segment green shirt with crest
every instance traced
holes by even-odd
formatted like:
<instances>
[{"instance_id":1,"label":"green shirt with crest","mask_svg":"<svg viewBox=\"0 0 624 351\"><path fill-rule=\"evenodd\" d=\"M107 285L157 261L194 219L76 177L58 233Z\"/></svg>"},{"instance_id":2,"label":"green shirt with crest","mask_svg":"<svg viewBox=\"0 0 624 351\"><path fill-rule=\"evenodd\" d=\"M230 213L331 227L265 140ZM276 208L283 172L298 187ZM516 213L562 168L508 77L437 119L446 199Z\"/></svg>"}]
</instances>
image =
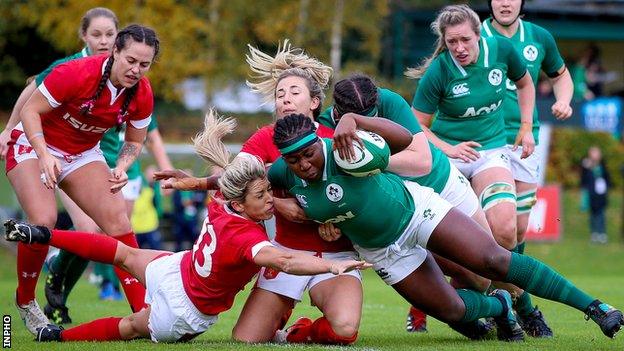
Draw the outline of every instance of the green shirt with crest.
<instances>
[{"instance_id":1,"label":"green shirt with crest","mask_svg":"<svg viewBox=\"0 0 624 351\"><path fill-rule=\"evenodd\" d=\"M268 177L273 186L286 189L295 197L307 216L318 223L332 223L355 244L367 248L383 248L395 242L408 225L415 211L415 205L412 197L404 185L402 178L392 173L381 173L366 177L356 177L348 175L339 169L334 160L332 149L332 140L322 138L322 143L325 162L322 177L316 181L306 181L296 176L288 167L283 158L279 158L269 170Z\"/></svg>"},{"instance_id":2,"label":"green shirt with crest","mask_svg":"<svg viewBox=\"0 0 624 351\"><path fill-rule=\"evenodd\" d=\"M505 82L508 77L513 81L521 79L526 73L526 66L522 61L510 42L504 38L495 37L491 38L479 38L479 55L476 62L463 67L452 57L447 49L434 59L419 83L412 105L418 111L429 114L437 114L430 128L439 138L452 145L471 140L483 145L477 150L486 150L504 146L506 142L505 133L505 125L502 106L506 93Z\"/></svg>"},{"instance_id":3,"label":"green shirt with crest","mask_svg":"<svg viewBox=\"0 0 624 351\"><path fill-rule=\"evenodd\" d=\"M410 131L414 135L423 131L418 121L415 117L409 105L402 96L393 91L383 88L377 88L378 98L376 108L373 112L377 112L376 117L386 118L401 125ZM430 173L419 177L408 178L421 185L433 188L435 192L441 193L447 182L450 172L450 162L444 153L431 143L429 145L432 158L432 167ZM319 123L333 129L337 126L333 118L333 106L331 106L322 112L318 118Z\"/></svg>"},{"instance_id":4,"label":"green shirt with crest","mask_svg":"<svg viewBox=\"0 0 624 351\"><path fill-rule=\"evenodd\" d=\"M549 77L556 76L558 71L563 67L564 62L559 52L553 37L547 30L535 24L518 19L519 24L518 29L514 35L509 39L516 51L520 54L521 60L525 63L533 81L533 83L537 88L540 70L543 70ZM508 144L513 144L520 125L521 117L515 84L507 78L506 83L507 94L503 104L503 111L505 119L505 130ZM496 30L496 29L491 23L492 19L490 18L484 21L482 27L482 36L487 37L501 37L508 38ZM536 144L539 140L539 122L537 108L535 108L533 114L533 133Z\"/></svg>"}]
</instances>

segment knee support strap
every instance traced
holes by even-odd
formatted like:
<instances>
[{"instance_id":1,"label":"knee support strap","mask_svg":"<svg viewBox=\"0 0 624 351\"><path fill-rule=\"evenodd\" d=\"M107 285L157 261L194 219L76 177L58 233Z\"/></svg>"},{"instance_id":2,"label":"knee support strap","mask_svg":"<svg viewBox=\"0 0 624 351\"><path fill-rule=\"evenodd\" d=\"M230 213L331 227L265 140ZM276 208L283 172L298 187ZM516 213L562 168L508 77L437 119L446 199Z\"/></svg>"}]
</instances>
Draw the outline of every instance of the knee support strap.
<instances>
[{"instance_id":1,"label":"knee support strap","mask_svg":"<svg viewBox=\"0 0 624 351\"><path fill-rule=\"evenodd\" d=\"M491 184L484 189L479 198L482 207L484 211L489 209L500 203L507 202L512 203L516 203L516 197L515 193L514 186L508 183L502 182L497 182Z\"/></svg>"},{"instance_id":2,"label":"knee support strap","mask_svg":"<svg viewBox=\"0 0 624 351\"><path fill-rule=\"evenodd\" d=\"M531 209L535 205L537 201L536 194L536 190L530 190L517 194L517 199L516 203L517 209L517 215L530 213Z\"/></svg>"}]
</instances>

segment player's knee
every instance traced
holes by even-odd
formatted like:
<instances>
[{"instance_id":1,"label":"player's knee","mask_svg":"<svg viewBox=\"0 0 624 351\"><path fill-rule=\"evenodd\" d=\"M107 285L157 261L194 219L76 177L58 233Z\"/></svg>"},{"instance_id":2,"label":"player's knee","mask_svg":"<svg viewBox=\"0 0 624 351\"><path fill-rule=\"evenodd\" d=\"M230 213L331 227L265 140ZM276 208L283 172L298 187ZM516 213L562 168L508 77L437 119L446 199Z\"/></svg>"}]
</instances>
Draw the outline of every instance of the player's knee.
<instances>
[{"instance_id":1,"label":"player's knee","mask_svg":"<svg viewBox=\"0 0 624 351\"><path fill-rule=\"evenodd\" d=\"M485 268L482 274L493 280L504 280L508 267L510 253L506 250L499 246L490 248L484 256L484 268Z\"/></svg>"},{"instance_id":2,"label":"player's knee","mask_svg":"<svg viewBox=\"0 0 624 351\"><path fill-rule=\"evenodd\" d=\"M121 335L123 339L127 340L141 337L145 337L150 336L148 332L146 336L147 327L144 325L144 319L138 318L134 315L129 315L121 319L119 323L119 330Z\"/></svg>"},{"instance_id":3,"label":"player's knee","mask_svg":"<svg viewBox=\"0 0 624 351\"><path fill-rule=\"evenodd\" d=\"M345 338L349 338L355 335L358 331L358 322L353 320L350 318L343 318L339 317L329 321L332 329L336 335Z\"/></svg>"},{"instance_id":4,"label":"player's knee","mask_svg":"<svg viewBox=\"0 0 624 351\"><path fill-rule=\"evenodd\" d=\"M517 235L515 221L509 220L494 220L490 225L495 238L498 244L503 247L509 250L513 249L517 244Z\"/></svg>"},{"instance_id":5,"label":"player's knee","mask_svg":"<svg viewBox=\"0 0 624 351\"><path fill-rule=\"evenodd\" d=\"M461 321L465 314L465 306L463 302L459 297L453 301L447 304L446 303L444 307L441 311L437 311L439 316L433 316L442 321L447 323L451 323Z\"/></svg>"}]
</instances>

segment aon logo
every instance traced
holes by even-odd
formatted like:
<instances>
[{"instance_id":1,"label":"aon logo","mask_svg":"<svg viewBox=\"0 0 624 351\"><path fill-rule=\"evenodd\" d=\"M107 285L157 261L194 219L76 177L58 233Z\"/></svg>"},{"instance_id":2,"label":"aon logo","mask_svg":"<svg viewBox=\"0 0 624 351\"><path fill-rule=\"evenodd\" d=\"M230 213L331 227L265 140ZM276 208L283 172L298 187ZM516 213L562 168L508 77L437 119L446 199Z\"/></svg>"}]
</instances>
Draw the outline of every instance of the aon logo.
<instances>
[{"instance_id":1,"label":"aon logo","mask_svg":"<svg viewBox=\"0 0 624 351\"><path fill-rule=\"evenodd\" d=\"M336 217L326 220L325 223L339 223L345 221L349 219L355 218L355 215L351 212L353 211L350 211L345 214L336 216Z\"/></svg>"},{"instance_id":2,"label":"aon logo","mask_svg":"<svg viewBox=\"0 0 624 351\"><path fill-rule=\"evenodd\" d=\"M502 100L498 100L498 102L494 103L489 106L485 106L478 108L480 109L475 109L475 107L470 107L466 110L464 114L460 116L461 118L468 117L474 117L485 114L488 114L492 112L497 110L500 106L502 102Z\"/></svg>"}]
</instances>

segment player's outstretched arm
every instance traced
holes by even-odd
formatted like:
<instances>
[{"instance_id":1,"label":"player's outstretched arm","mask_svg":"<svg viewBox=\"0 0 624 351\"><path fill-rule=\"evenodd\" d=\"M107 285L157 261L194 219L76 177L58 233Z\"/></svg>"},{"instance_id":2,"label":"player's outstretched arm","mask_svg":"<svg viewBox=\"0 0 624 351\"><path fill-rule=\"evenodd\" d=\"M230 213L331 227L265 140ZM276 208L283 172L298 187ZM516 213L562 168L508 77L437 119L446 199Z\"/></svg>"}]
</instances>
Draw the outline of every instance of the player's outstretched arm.
<instances>
[{"instance_id":1,"label":"player's outstretched arm","mask_svg":"<svg viewBox=\"0 0 624 351\"><path fill-rule=\"evenodd\" d=\"M348 272L355 269L366 269L372 266L364 261L350 260L339 261L322 259L311 255L298 252L282 250L273 246L265 246L258 252L254 258L254 262L261 266L270 267L290 274L299 275L312 275L326 273L340 274Z\"/></svg>"}]
</instances>

